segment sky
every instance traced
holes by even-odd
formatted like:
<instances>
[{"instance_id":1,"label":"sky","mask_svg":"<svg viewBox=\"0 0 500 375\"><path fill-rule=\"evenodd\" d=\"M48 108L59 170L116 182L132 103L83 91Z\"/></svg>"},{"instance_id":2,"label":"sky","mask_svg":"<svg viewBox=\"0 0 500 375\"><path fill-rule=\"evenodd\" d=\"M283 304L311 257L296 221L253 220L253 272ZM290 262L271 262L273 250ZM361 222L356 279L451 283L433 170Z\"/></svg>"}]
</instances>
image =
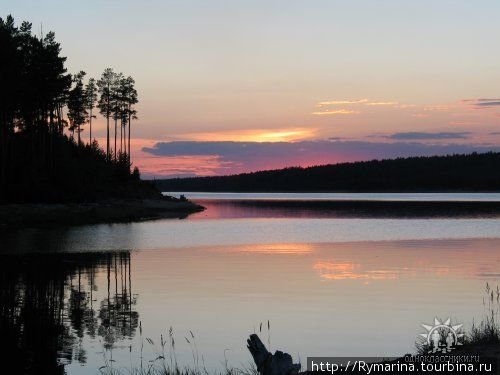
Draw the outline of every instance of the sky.
<instances>
[{"instance_id":1,"label":"sky","mask_svg":"<svg viewBox=\"0 0 500 375\"><path fill-rule=\"evenodd\" d=\"M178 0L112 1L0 0L0 17L11 13L17 21L30 20L35 32L55 30L70 72L86 71L88 75L98 78L106 66L135 77L140 102L137 106L139 119L133 123L133 160L146 178L228 174L292 166L302 166L390 157L479 151L500 150L500 50L498 46L500 3L496 0L358 0L260 1ZM100 117L95 123L95 132L102 143L106 124Z\"/></svg>"}]
</instances>

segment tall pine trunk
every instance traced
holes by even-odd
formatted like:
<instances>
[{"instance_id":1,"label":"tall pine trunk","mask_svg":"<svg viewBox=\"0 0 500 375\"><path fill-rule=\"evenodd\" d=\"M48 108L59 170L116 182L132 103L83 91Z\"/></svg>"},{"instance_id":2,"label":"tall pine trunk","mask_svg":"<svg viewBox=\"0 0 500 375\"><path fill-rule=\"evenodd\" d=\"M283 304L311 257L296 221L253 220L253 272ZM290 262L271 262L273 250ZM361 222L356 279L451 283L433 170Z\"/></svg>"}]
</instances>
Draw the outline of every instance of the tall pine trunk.
<instances>
[{"instance_id":1,"label":"tall pine trunk","mask_svg":"<svg viewBox=\"0 0 500 375\"><path fill-rule=\"evenodd\" d=\"M130 111L131 107L129 104L129 108L128 125L128 162L129 168L130 170L131 162L131 149L130 145L131 131L131 113Z\"/></svg>"},{"instance_id":2,"label":"tall pine trunk","mask_svg":"<svg viewBox=\"0 0 500 375\"><path fill-rule=\"evenodd\" d=\"M120 154L124 153L123 152L123 121L120 125Z\"/></svg>"},{"instance_id":3,"label":"tall pine trunk","mask_svg":"<svg viewBox=\"0 0 500 375\"><path fill-rule=\"evenodd\" d=\"M114 120L115 120L114 141L114 156L115 162L117 159L117 119L116 116Z\"/></svg>"},{"instance_id":4,"label":"tall pine trunk","mask_svg":"<svg viewBox=\"0 0 500 375\"><path fill-rule=\"evenodd\" d=\"M106 110L107 124L107 159L109 162L110 158L110 154L109 150L110 142L109 126L110 108L110 96L109 98L110 92L110 86L108 83L108 89L106 101L107 106Z\"/></svg>"},{"instance_id":5,"label":"tall pine trunk","mask_svg":"<svg viewBox=\"0 0 500 375\"><path fill-rule=\"evenodd\" d=\"M109 146L110 141L109 134L109 110L107 113L107 145L107 151L106 153L107 159L109 162L110 157Z\"/></svg>"},{"instance_id":6,"label":"tall pine trunk","mask_svg":"<svg viewBox=\"0 0 500 375\"><path fill-rule=\"evenodd\" d=\"M89 116L89 143L91 146L93 142L92 139L92 109L94 108L90 107Z\"/></svg>"},{"instance_id":7,"label":"tall pine trunk","mask_svg":"<svg viewBox=\"0 0 500 375\"><path fill-rule=\"evenodd\" d=\"M2 122L0 132L1 132L0 137L1 160L0 169L0 202L3 198L7 198L7 177L8 155L8 136L9 138L8 130L8 126L7 115L4 113L2 113Z\"/></svg>"}]
</instances>

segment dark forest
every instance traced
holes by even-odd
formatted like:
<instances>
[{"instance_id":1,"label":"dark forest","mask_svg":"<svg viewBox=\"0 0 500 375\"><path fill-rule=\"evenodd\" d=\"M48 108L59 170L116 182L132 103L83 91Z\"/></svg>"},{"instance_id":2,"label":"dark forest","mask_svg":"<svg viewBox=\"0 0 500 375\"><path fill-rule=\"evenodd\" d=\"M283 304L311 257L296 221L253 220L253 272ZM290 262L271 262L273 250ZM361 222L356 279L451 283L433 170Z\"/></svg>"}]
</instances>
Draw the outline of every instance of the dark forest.
<instances>
[{"instance_id":1,"label":"dark forest","mask_svg":"<svg viewBox=\"0 0 500 375\"><path fill-rule=\"evenodd\" d=\"M61 48L53 32L36 36L32 31L32 24L26 21L17 26L12 16L0 20L0 49L2 53L0 67L0 202L76 202L116 198L137 198L158 196L158 192L149 184L140 180L139 169L132 168L130 144L132 120L137 118L134 106L138 100L133 78L106 68L99 79L90 78L85 82L86 73L82 71L70 75L65 67L66 57L60 56ZM107 133L105 150L101 148L92 133L92 121L98 111L106 120Z\"/></svg>"},{"instance_id":2,"label":"dark forest","mask_svg":"<svg viewBox=\"0 0 500 375\"><path fill-rule=\"evenodd\" d=\"M399 192L440 191L500 191L500 153L491 153L426 157L401 158L390 160L378 160L317 166L305 168L297 167L227 176L165 179L155 181L156 185L163 191L247 192L374 192L395 191Z\"/></svg>"}]
</instances>

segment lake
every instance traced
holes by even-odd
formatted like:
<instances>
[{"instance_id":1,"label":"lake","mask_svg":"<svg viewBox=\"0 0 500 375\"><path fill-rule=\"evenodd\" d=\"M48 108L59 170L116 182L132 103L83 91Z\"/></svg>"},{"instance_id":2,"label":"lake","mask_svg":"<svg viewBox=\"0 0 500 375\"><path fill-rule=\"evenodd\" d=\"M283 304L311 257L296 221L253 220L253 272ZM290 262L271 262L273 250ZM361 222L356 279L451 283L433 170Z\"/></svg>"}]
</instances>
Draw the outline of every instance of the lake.
<instances>
[{"instance_id":1,"label":"lake","mask_svg":"<svg viewBox=\"0 0 500 375\"><path fill-rule=\"evenodd\" d=\"M28 228L6 233L2 231L2 247L0 256L2 353L15 343L34 360L43 359L45 368L64 366L68 374L96 373L106 363L122 369L137 366L144 365L161 354L160 335L167 341L172 326L177 361L182 365L193 366L193 353L211 371L223 369L226 359L229 366L246 367L252 361L244 343L248 334L256 332L272 350L280 349L305 362L306 356L394 356L414 352L417 336L424 331L421 323L432 323L435 317L463 323L466 330L486 313L483 298L486 284L496 287L500 280L500 218L442 216L426 218L339 217L328 210L257 206L241 203L250 200L337 200L348 199L422 201L500 201L500 194L276 194L174 193L183 194L208 208L182 220L170 219L119 224L107 224L45 229Z\"/></svg>"}]
</instances>

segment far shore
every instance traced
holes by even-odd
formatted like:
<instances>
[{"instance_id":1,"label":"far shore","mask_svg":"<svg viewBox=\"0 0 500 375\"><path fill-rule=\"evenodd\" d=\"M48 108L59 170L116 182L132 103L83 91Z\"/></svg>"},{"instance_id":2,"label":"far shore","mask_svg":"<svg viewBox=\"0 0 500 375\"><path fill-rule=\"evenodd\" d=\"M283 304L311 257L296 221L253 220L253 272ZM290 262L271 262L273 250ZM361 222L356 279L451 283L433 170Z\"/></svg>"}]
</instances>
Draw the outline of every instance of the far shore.
<instances>
[{"instance_id":1,"label":"far shore","mask_svg":"<svg viewBox=\"0 0 500 375\"><path fill-rule=\"evenodd\" d=\"M315 212L319 214L342 218L357 217L388 218L402 218L406 217L419 218L446 217L464 218L473 217L488 217L493 218L500 217L500 201L434 201L430 200L424 201L399 200L325 199L310 200L306 199L258 199L250 198L236 199L218 200L218 205L240 206L249 209L257 209L269 212L284 210L298 212ZM199 202L203 204L203 198Z\"/></svg>"},{"instance_id":2,"label":"far shore","mask_svg":"<svg viewBox=\"0 0 500 375\"><path fill-rule=\"evenodd\" d=\"M169 197L162 199L122 200L109 200L97 202L79 203L26 203L0 204L0 228L6 228L26 226L67 225L74 225L138 221L165 218L175 218L182 219L193 213L202 211L206 208L193 202Z\"/></svg>"}]
</instances>

